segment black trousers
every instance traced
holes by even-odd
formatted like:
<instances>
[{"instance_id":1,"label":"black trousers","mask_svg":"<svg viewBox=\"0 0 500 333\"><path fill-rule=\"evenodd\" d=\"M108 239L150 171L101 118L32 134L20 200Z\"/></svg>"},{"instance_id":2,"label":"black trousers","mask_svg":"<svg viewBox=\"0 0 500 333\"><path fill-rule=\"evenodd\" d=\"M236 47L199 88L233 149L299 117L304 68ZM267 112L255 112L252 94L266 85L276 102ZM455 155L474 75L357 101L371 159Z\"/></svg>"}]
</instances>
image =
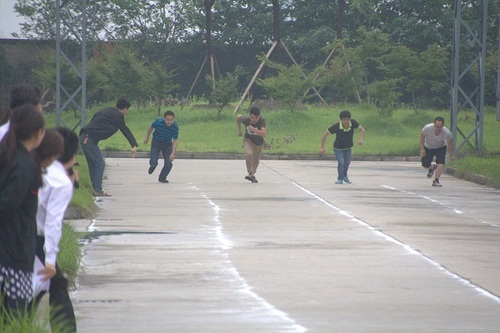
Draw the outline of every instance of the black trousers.
<instances>
[{"instance_id":1,"label":"black trousers","mask_svg":"<svg viewBox=\"0 0 500 333\"><path fill-rule=\"evenodd\" d=\"M72 304L68 291L68 281L64 276L56 262L56 275L50 280L49 294L50 316L50 324L52 329L58 329L62 332L72 333L76 332L76 321ZM37 236L37 243L36 254L43 264L45 261L45 253L43 249L45 238ZM35 305L38 305L45 293L42 293L35 298Z\"/></svg>"}]
</instances>

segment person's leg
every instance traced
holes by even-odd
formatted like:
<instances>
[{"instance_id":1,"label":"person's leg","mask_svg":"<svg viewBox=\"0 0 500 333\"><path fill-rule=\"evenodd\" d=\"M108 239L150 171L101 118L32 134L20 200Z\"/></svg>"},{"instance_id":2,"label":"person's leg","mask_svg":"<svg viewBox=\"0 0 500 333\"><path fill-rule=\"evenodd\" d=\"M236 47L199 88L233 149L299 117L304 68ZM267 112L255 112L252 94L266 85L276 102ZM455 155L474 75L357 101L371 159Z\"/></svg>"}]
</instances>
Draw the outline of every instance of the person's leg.
<instances>
[{"instance_id":1,"label":"person's leg","mask_svg":"<svg viewBox=\"0 0 500 333\"><path fill-rule=\"evenodd\" d=\"M80 138L82 149L86 158L89 170L89 173L94 191L98 193L102 191L102 184L105 165L104 159L100 150L97 144L93 142L91 138L83 134Z\"/></svg>"},{"instance_id":2,"label":"person's leg","mask_svg":"<svg viewBox=\"0 0 500 333\"><path fill-rule=\"evenodd\" d=\"M50 322L52 330L57 329L63 332L76 332L76 321L73 306L68 291L68 281L64 276L56 262L56 275L51 280L49 290L50 318Z\"/></svg>"},{"instance_id":3,"label":"person's leg","mask_svg":"<svg viewBox=\"0 0 500 333\"><path fill-rule=\"evenodd\" d=\"M153 173L158 164L158 160L160 151L160 145L154 140L152 140L151 143L151 147L149 163L150 166L148 170L148 173L151 174Z\"/></svg>"},{"instance_id":4,"label":"person's leg","mask_svg":"<svg viewBox=\"0 0 500 333\"><path fill-rule=\"evenodd\" d=\"M337 160L338 164L337 169L338 173L337 182L335 183L342 184L345 173L344 168L345 163L344 158L344 154L342 150L336 149L334 147L334 153L335 157Z\"/></svg>"},{"instance_id":5,"label":"person's leg","mask_svg":"<svg viewBox=\"0 0 500 333\"><path fill-rule=\"evenodd\" d=\"M437 167L435 171L435 178L433 182L434 187L435 186L439 186L441 185L439 181L440 177L444 170L445 161L447 146L443 146L445 147L440 148L435 151L436 161Z\"/></svg>"},{"instance_id":6,"label":"person's leg","mask_svg":"<svg viewBox=\"0 0 500 333\"><path fill-rule=\"evenodd\" d=\"M346 183L350 184L351 182L348 177L348 170L351 162L352 150L350 149L348 149L343 151L344 159L344 175L343 179Z\"/></svg>"},{"instance_id":7,"label":"person's leg","mask_svg":"<svg viewBox=\"0 0 500 333\"><path fill-rule=\"evenodd\" d=\"M173 164L170 158L171 152L172 154L173 147L171 146L162 145L162 148L161 148L164 161L164 164L159 176L159 181L161 182L166 181L167 177L169 174L173 166Z\"/></svg>"},{"instance_id":8,"label":"person's leg","mask_svg":"<svg viewBox=\"0 0 500 333\"><path fill-rule=\"evenodd\" d=\"M243 143L245 151L246 162L246 166L247 170L249 176L253 176L253 169L254 171L253 164L253 153L254 153L251 141L247 139L244 139Z\"/></svg>"},{"instance_id":9,"label":"person's leg","mask_svg":"<svg viewBox=\"0 0 500 333\"><path fill-rule=\"evenodd\" d=\"M260 160L263 147L258 145L252 144L253 154L253 159L252 163L253 169L254 176L260 163Z\"/></svg>"},{"instance_id":10,"label":"person's leg","mask_svg":"<svg viewBox=\"0 0 500 333\"><path fill-rule=\"evenodd\" d=\"M424 168L428 169L427 178L431 178L434 173L436 169L436 165L431 163L433 162L434 157L434 153L432 149L429 149L425 147L424 146L426 154L425 156L421 158L421 164Z\"/></svg>"}]
</instances>

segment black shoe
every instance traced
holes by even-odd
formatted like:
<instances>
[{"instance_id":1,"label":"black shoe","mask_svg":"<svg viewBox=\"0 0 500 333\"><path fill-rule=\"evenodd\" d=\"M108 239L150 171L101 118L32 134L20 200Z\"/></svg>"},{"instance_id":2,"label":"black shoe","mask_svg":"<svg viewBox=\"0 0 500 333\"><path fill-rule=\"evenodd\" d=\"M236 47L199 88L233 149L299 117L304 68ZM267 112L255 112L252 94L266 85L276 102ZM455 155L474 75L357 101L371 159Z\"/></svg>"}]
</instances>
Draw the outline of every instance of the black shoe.
<instances>
[{"instance_id":1,"label":"black shoe","mask_svg":"<svg viewBox=\"0 0 500 333\"><path fill-rule=\"evenodd\" d=\"M436 180L433 180L432 186L437 187L442 187L442 186L439 181L440 180L434 179Z\"/></svg>"},{"instance_id":2,"label":"black shoe","mask_svg":"<svg viewBox=\"0 0 500 333\"><path fill-rule=\"evenodd\" d=\"M170 182L166 179L159 179L158 181L162 183L168 183Z\"/></svg>"},{"instance_id":3,"label":"black shoe","mask_svg":"<svg viewBox=\"0 0 500 333\"><path fill-rule=\"evenodd\" d=\"M150 166L148 170L148 174L152 174L154 171L156 167L157 166Z\"/></svg>"},{"instance_id":4,"label":"black shoe","mask_svg":"<svg viewBox=\"0 0 500 333\"><path fill-rule=\"evenodd\" d=\"M434 165L432 165L429 169L428 173L427 174L427 178L432 178L433 175L435 170L436 170L437 166L435 163Z\"/></svg>"},{"instance_id":5,"label":"black shoe","mask_svg":"<svg viewBox=\"0 0 500 333\"><path fill-rule=\"evenodd\" d=\"M255 176L252 176L250 180L252 183L258 183L258 181Z\"/></svg>"},{"instance_id":6,"label":"black shoe","mask_svg":"<svg viewBox=\"0 0 500 333\"><path fill-rule=\"evenodd\" d=\"M253 177L254 179L254 176L248 175L244 177L245 179L251 181L252 179Z\"/></svg>"}]
</instances>

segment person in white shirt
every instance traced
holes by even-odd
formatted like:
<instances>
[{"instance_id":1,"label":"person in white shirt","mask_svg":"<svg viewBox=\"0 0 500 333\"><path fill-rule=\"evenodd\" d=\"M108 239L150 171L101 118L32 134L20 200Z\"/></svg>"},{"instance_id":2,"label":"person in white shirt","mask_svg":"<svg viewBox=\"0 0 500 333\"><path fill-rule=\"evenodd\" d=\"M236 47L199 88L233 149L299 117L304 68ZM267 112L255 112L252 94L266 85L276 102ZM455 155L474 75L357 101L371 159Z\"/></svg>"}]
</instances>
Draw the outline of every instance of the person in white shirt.
<instances>
[{"instance_id":1,"label":"person in white shirt","mask_svg":"<svg viewBox=\"0 0 500 333\"><path fill-rule=\"evenodd\" d=\"M431 179L434 174L435 178L433 181L432 186L439 187L443 186L439 183L439 179L444 169L447 146L447 144L450 151L450 158L453 159L455 158L454 154L453 135L444 125L444 118L440 117L436 117L433 123L428 124L422 128L420 136L420 155L422 158L421 162L423 167L428 169L427 177ZM434 157L436 158L434 165L433 163Z\"/></svg>"},{"instance_id":2,"label":"person in white shirt","mask_svg":"<svg viewBox=\"0 0 500 333\"><path fill-rule=\"evenodd\" d=\"M0 142L4 137L10 127L10 118L13 111L14 113L16 108L24 104L31 104L40 112L42 112L41 97L40 91L37 87L33 86L25 85L16 85L11 88L9 96L8 112L1 117L0 118Z\"/></svg>"},{"instance_id":3,"label":"person in white shirt","mask_svg":"<svg viewBox=\"0 0 500 333\"><path fill-rule=\"evenodd\" d=\"M43 185L38 193L39 198L37 214L37 244L36 255L46 267L35 273L42 276L42 280L50 280L49 294L50 314L50 321L52 329L60 328L65 332L76 332L76 322L73 308L68 291L68 282L57 264L57 255L59 251L59 243L61 238L64 215L72 197L74 185L74 181L78 180L78 173L72 172L74 179L72 179L69 173L75 163L76 154L79 143L78 136L72 131L66 128L59 127L55 129L49 129L37 152L41 165L46 170L42 173ZM38 295L36 303L38 303L44 293Z\"/></svg>"}]
</instances>

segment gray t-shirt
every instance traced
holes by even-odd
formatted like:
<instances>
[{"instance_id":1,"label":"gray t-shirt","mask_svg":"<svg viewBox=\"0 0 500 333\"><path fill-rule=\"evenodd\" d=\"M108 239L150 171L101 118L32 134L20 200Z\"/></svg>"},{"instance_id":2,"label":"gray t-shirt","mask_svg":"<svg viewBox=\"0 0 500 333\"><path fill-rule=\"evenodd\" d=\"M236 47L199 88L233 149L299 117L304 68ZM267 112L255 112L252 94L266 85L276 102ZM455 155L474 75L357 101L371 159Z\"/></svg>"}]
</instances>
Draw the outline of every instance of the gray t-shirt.
<instances>
[{"instance_id":1,"label":"gray t-shirt","mask_svg":"<svg viewBox=\"0 0 500 333\"><path fill-rule=\"evenodd\" d=\"M439 135L436 135L434 128L434 123L430 123L423 127L422 132L425 138L424 146L429 149L437 149L445 146L448 141L453 139L453 135L444 125Z\"/></svg>"}]
</instances>

